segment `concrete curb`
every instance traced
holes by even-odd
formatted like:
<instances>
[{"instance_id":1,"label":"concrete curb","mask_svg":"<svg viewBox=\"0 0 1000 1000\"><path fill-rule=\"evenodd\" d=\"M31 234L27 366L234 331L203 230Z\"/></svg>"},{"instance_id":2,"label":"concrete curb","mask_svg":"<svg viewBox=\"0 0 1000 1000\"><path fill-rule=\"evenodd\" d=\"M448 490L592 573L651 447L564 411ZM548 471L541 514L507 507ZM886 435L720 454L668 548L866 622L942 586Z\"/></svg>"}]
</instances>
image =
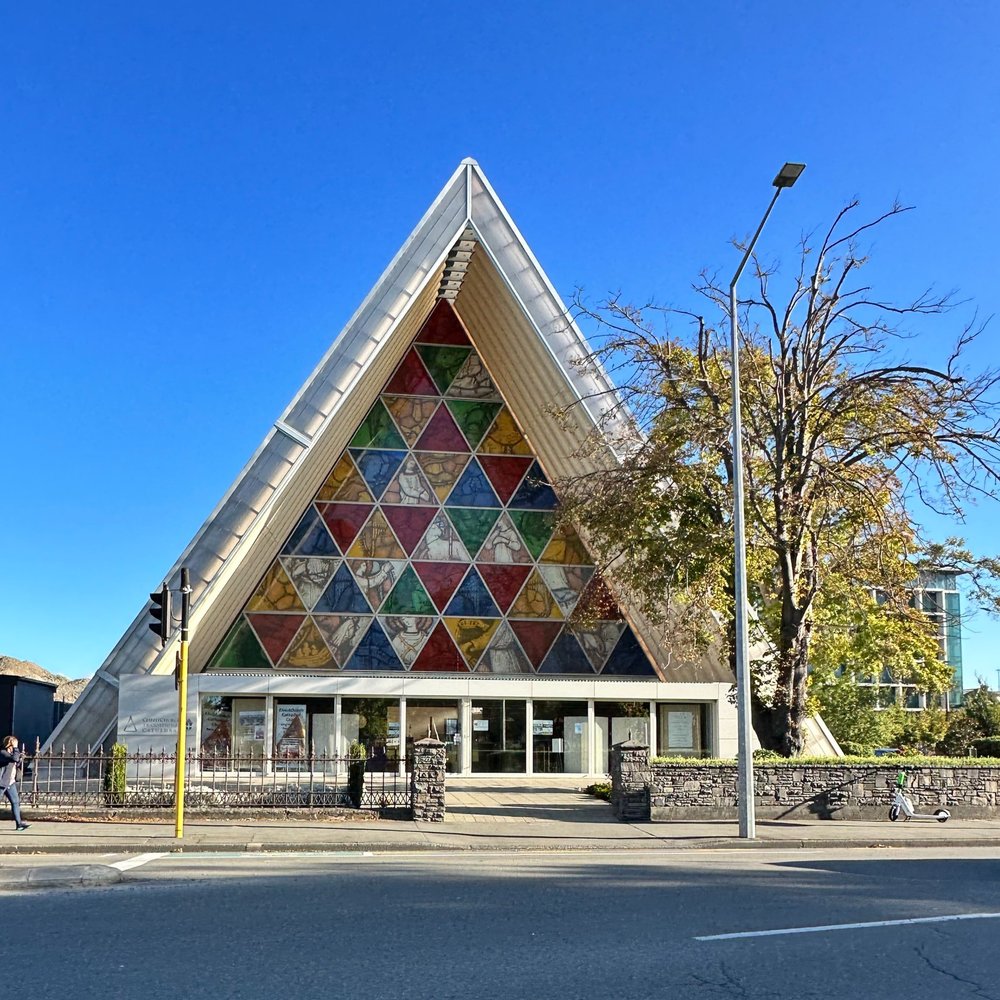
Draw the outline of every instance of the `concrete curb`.
<instances>
[{"instance_id":1,"label":"concrete curb","mask_svg":"<svg viewBox=\"0 0 1000 1000\"><path fill-rule=\"evenodd\" d=\"M124 874L117 869L106 865L89 864L87 865L55 865L16 869L0 869L0 890L107 885L121 883Z\"/></svg>"}]
</instances>

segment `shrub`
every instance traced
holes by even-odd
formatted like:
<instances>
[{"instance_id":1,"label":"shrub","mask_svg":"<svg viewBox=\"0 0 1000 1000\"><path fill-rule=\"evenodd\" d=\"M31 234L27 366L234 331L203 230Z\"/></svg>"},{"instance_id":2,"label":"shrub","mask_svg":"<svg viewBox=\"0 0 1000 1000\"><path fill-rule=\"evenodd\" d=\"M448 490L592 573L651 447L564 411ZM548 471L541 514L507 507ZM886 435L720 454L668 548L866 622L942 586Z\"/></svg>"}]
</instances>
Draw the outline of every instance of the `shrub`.
<instances>
[{"instance_id":1,"label":"shrub","mask_svg":"<svg viewBox=\"0 0 1000 1000\"><path fill-rule=\"evenodd\" d=\"M118 806L124 805L127 785L126 773L127 769L127 746L116 742L112 747L105 771L103 785L105 805Z\"/></svg>"},{"instance_id":2,"label":"shrub","mask_svg":"<svg viewBox=\"0 0 1000 1000\"><path fill-rule=\"evenodd\" d=\"M985 737L972 740L972 745L978 757L1000 757L1000 738L996 737Z\"/></svg>"},{"instance_id":3,"label":"shrub","mask_svg":"<svg viewBox=\"0 0 1000 1000\"><path fill-rule=\"evenodd\" d=\"M586 787L585 792L595 797L609 801L611 797L611 784L603 782L597 782Z\"/></svg>"},{"instance_id":4,"label":"shrub","mask_svg":"<svg viewBox=\"0 0 1000 1000\"><path fill-rule=\"evenodd\" d=\"M367 754L365 746L356 740L351 742L348 753L349 758L348 769L348 794L354 808L360 808L363 793Z\"/></svg>"},{"instance_id":5,"label":"shrub","mask_svg":"<svg viewBox=\"0 0 1000 1000\"><path fill-rule=\"evenodd\" d=\"M841 748L847 756L858 757L868 757L873 755L874 746L870 744L856 742L849 740L839 741Z\"/></svg>"}]
</instances>

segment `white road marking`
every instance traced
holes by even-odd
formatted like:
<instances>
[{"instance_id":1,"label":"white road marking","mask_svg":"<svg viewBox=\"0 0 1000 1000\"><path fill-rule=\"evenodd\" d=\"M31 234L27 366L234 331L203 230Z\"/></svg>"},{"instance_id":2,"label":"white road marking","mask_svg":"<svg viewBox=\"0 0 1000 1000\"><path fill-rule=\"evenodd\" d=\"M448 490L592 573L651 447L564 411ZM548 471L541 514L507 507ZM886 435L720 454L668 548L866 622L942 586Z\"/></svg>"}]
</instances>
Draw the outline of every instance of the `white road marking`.
<instances>
[{"instance_id":1,"label":"white road marking","mask_svg":"<svg viewBox=\"0 0 1000 1000\"><path fill-rule=\"evenodd\" d=\"M871 928L936 923L941 922L1000 918L1000 913L993 913L971 913L919 918L913 918L840 924L729 933L724 934L700 936L693 938L700 942L759 937Z\"/></svg>"},{"instance_id":2,"label":"white road marking","mask_svg":"<svg viewBox=\"0 0 1000 1000\"><path fill-rule=\"evenodd\" d=\"M147 863L167 856L167 853L149 853L143 854L114 863L109 866L122 871L131 870Z\"/></svg>"}]
</instances>

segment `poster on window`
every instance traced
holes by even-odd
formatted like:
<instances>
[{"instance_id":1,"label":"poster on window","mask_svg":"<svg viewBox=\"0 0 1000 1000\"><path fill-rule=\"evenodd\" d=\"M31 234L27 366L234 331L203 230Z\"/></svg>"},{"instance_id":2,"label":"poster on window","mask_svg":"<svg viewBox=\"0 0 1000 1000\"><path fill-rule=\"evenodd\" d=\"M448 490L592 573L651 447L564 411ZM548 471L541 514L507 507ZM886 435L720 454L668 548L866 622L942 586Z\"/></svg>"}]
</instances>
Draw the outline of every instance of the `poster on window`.
<instances>
[{"instance_id":1,"label":"poster on window","mask_svg":"<svg viewBox=\"0 0 1000 1000\"><path fill-rule=\"evenodd\" d=\"M280 704L275 707L275 750L276 766L287 769L301 767L306 757L306 704Z\"/></svg>"},{"instance_id":2,"label":"poster on window","mask_svg":"<svg viewBox=\"0 0 1000 1000\"><path fill-rule=\"evenodd\" d=\"M242 739L248 741L264 741L265 715L264 710L251 710L249 711L240 711L238 715L239 731Z\"/></svg>"},{"instance_id":3,"label":"poster on window","mask_svg":"<svg viewBox=\"0 0 1000 1000\"><path fill-rule=\"evenodd\" d=\"M553 733L553 720L534 719L532 725L532 731L534 736L551 736Z\"/></svg>"},{"instance_id":4,"label":"poster on window","mask_svg":"<svg viewBox=\"0 0 1000 1000\"><path fill-rule=\"evenodd\" d=\"M668 716L668 745L670 750L694 750L694 713L682 711L671 711Z\"/></svg>"}]
</instances>

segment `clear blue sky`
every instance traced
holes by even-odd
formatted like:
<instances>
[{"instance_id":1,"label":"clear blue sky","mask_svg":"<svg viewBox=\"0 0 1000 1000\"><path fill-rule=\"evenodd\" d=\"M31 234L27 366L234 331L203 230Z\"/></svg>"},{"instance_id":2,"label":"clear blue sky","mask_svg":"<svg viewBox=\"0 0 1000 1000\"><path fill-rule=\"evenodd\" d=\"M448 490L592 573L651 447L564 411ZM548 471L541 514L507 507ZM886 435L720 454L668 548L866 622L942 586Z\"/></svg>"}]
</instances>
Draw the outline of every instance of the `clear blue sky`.
<instances>
[{"instance_id":1,"label":"clear blue sky","mask_svg":"<svg viewBox=\"0 0 1000 1000\"><path fill-rule=\"evenodd\" d=\"M701 267L733 268L729 238L751 230L766 205L775 169L786 159L809 163L797 187L783 197L762 241L762 252L792 262L797 236L824 223L853 195L874 215L897 196L919 208L878 237L876 278L887 295L957 287L987 315L998 311L998 46L1000 10L993 2L836 4L516 2L488 5L243 3L8 4L0 16L0 381L5 481L0 497L0 651L75 677L95 671L228 487L463 156L477 157L554 283L567 299L578 285L594 298L618 288L630 299L681 302ZM964 632L967 684L997 675L1000 628L979 615ZM991 502L972 517L966 533L982 551L997 552L998 508ZM966 312L926 328L913 352L937 360Z\"/></svg>"}]
</instances>

